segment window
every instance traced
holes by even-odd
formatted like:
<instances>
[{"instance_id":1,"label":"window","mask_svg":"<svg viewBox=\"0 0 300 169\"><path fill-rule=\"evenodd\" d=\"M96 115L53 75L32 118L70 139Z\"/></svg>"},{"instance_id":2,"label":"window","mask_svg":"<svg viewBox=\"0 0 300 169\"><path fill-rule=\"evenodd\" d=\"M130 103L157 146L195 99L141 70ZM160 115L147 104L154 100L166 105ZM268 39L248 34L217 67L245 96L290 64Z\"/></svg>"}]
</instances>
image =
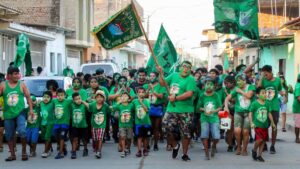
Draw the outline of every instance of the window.
<instances>
[{"instance_id":1,"label":"window","mask_svg":"<svg viewBox=\"0 0 300 169\"><path fill-rule=\"evenodd\" d=\"M242 58L240 61L240 64L244 64L244 60Z\"/></svg>"},{"instance_id":2,"label":"window","mask_svg":"<svg viewBox=\"0 0 300 169\"><path fill-rule=\"evenodd\" d=\"M56 66L56 62L55 53L51 52L50 55L50 72L52 73L56 73L56 68L55 70Z\"/></svg>"},{"instance_id":3,"label":"window","mask_svg":"<svg viewBox=\"0 0 300 169\"><path fill-rule=\"evenodd\" d=\"M62 57L61 53L58 53L57 56L57 73L58 75L62 75L63 73Z\"/></svg>"},{"instance_id":4,"label":"window","mask_svg":"<svg viewBox=\"0 0 300 169\"><path fill-rule=\"evenodd\" d=\"M246 65L249 65L250 63L250 57L248 56L246 56Z\"/></svg>"},{"instance_id":5,"label":"window","mask_svg":"<svg viewBox=\"0 0 300 169\"><path fill-rule=\"evenodd\" d=\"M286 59L279 59L279 72L282 72L285 77L286 74L284 73L286 73L285 69L286 71Z\"/></svg>"},{"instance_id":6,"label":"window","mask_svg":"<svg viewBox=\"0 0 300 169\"><path fill-rule=\"evenodd\" d=\"M93 52L91 55L91 62L94 63L96 62L96 56Z\"/></svg>"}]
</instances>

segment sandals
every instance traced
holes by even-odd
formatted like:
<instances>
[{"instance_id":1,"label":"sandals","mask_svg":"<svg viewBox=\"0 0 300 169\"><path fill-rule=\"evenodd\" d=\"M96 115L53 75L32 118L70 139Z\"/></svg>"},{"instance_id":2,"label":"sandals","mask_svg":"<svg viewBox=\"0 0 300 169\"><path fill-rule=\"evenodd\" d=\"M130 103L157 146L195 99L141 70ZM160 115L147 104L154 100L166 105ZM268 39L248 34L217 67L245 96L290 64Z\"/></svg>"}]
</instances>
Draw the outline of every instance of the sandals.
<instances>
[{"instance_id":1,"label":"sandals","mask_svg":"<svg viewBox=\"0 0 300 169\"><path fill-rule=\"evenodd\" d=\"M27 161L28 159L28 155L26 154L22 154L22 161Z\"/></svg>"},{"instance_id":2,"label":"sandals","mask_svg":"<svg viewBox=\"0 0 300 169\"><path fill-rule=\"evenodd\" d=\"M16 160L16 156L10 156L4 160L7 162L14 161Z\"/></svg>"},{"instance_id":3,"label":"sandals","mask_svg":"<svg viewBox=\"0 0 300 169\"><path fill-rule=\"evenodd\" d=\"M282 128L282 132L286 132L286 128Z\"/></svg>"}]
</instances>

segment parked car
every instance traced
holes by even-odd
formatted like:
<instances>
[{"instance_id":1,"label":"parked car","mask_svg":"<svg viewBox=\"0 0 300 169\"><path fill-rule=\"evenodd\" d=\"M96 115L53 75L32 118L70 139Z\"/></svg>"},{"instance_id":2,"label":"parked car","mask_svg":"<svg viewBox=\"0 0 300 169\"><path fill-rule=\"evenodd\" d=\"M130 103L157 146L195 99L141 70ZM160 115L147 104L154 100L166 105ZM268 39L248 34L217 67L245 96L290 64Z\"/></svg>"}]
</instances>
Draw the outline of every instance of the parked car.
<instances>
[{"instance_id":1,"label":"parked car","mask_svg":"<svg viewBox=\"0 0 300 169\"><path fill-rule=\"evenodd\" d=\"M69 89L72 85L72 78L68 77L58 76L33 76L31 77L24 77L21 79L26 85L30 93L36 97L38 101L42 99L43 92L47 90L46 88L46 84L48 80L53 80L57 81L59 88L63 88L65 90ZM28 103L26 102L25 102L26 104Z\"/></svg>"},{"instance_id":2,"label":"parked car","mask_svg":"<svg viewBox=\"0 0 300 169\"><path fill-rule=\"evenodd\" d=\"M95 73L97 69L101 68L103 69L106 76L110 76L112 77L114 73L119 72L120 72L120 68L119 67L116 63L108 61L105 62L103 61L96 63L90 63L82 64L81 67L81 72L83 72L85 74L93 74Z\"/></svg>"}]
</instances>

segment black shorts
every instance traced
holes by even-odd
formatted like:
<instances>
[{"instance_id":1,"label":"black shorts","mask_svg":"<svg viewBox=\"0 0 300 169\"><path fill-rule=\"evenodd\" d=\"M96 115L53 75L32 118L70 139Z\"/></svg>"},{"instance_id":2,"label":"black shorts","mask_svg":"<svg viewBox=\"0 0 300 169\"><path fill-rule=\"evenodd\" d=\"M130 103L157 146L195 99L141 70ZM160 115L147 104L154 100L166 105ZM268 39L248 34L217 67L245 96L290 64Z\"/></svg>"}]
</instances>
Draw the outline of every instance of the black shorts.
<instances>
[{"instance_id":1,"label":"black shorts","mask_svg":"<svg viewBox=\"0 0 300 169\"><path fill-rule=\"evenodd\" d=\"M275 125L277 125L279 121L279 111L271 111L271 115L272 114ZM271 123L270 122L270 124L271 124Z\"/></svg>"},{"instance_id":2,"label":"black shorts","mask_svg":"<svg viewBox=\"0 0 300 169\"><path fill-rule=\"evenodd\" d=\"M0 127L4 127L4 119L3 121L0 117Z\"/></svg>"},{"instance_id":3,"label":"black shorts","mask_svg":"<svg viewBox=\"0 0 300 169\"><path fill-rule=\"evenodd\" d=\"M151 132L152 130L150 125L136 125L135 128L135 136L139 138L140 137L144 138L148 138L152 136L152 132Z\"/></svg>"},{"instance_id":4,"label":"black shorts","mask_svg":"<svg viewBox=\"0 0 300 169\"><path fill-rule=\"evenodd\" d=\"M56 137L58 141L61 140L67 141L68 139L68 133L69 129L68 128L64 128L60 127L58 128L54 128L54 132Z\"/></svg>"},{"instance_id":5,"label":"black shorts","mask_svg":"<svg viewBox=\"0 0 300 169\"><path fill-rule=\"evenodd\" d=\"M70 130L70 134L71 138L76 138L83 139L87 140L88 138L88 128L78 128L72 127Z\"/></svg>"}]
</instances>

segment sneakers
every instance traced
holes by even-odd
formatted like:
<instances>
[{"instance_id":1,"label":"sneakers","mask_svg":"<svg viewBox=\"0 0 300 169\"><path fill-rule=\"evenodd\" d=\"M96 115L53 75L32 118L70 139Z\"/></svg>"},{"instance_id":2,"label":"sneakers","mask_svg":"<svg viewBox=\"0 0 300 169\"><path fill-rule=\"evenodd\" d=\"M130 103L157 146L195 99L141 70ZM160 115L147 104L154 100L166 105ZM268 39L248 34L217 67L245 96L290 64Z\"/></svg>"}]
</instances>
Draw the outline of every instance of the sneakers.
<instances>
[{"instance_id":1,"label":"sneakers","mask_svg":"<svg viewBox=\"0 0 300 169\"><path fill-rule=\"evenodd\" d=\"M256 162L257 158L257 152L253 150L252 151L252 156L253 160L255 160Z\"/></svg>"},{"instance_id":2,"label":"sneakers","mask_svg":"<svg viewBox=\"0 0 300 169\"><path fill-rule=\"evenodd\" d=\"M146 148L145 150L144 148L143 153L144 156L148 156L149 154L148 150Z\"/></svg>"},{"instance_id":3,"label":"sneakers","mask_svg":"<svg viewBox=\"0 0 300 169\"><path fill-rule=\"evenodd\" d=\"M228 146L227 152L233 152L233 146Z\"/></svg>"},{"instance_id":4,"label":"sneakers","mask_svg":"<svg viewBox=\"0 0 300 169\"><path fill-rule=\"evenodd\" d=\"M180 145L178 142L176 148L173 148L172 157L174 159L177 157L179 149L180 149Z\"/></svg>"},{"instance_id":5,"label":"sneakers","mask_svg":"<svg viewBox=\"0 0 300 169\"><path fill-rule=\"evenodd\" d=\"M60 159L64 158L64 155L60 154L62 153L58 153L55 157L55 159Z\"/></svg>"},{"instance_id":6,"label":"sneakers","mask_svg":"<svg viewBox=\"0 0 300 169\"><path fill-rule=\"evenodd\" d=\"M282 128L282 132L286 132L286 128Z\"/></svg>"},{"instance_id":7,"label":"sneakers","mask_svg":"<svg viewBox=\"0 0 300 169\"><path fill-rule=\"evenodd\" d=\"M191 161L191 160L188 155L184 154L183 156L182 154L182 160L185 161Z\"/></svg>"},{"instance_id":8,"label":"sneakers","mask_svg":"<svg viewBox=\"0 0 300 169\"><path fill-rule=\"evenodd\" d=\"M276 151L274 146L271 146L270 149L270 154L276 154Z\"/></svg>"},{"instance_id":9,"label":"sneakers","mask_svg":"<svg viewBox=\"0 0 300 169\"><path fill-rule=\"evenodd\" d=\"M125 151L122 151L120 154L121 159L122 158L125 158L126 154L125 155Z\"/></svg>"},{"instance_id":10,"label":"sneakers","mask_svg":"<svg viewBox=\"0 0 300 169\"><path fill-rule=\"evenodd\" d=\"M36 157L36 152L31 152L29 156L30 157Z\"/></svg>"},{"instance_id":11,"label":"sneakers","mask_svg":"<svg viewBox=\"0 0 300 169\"><path fill-rule=\"evenodd\" d=\"M154 151L158 151L159 149L158 150L158 145L154 145L153 149Z\"/></svg>"},{"instance_id":12,"label":"sneakers","mask_svg":"<svg viewBox=\"0 0 300 169\"><path fill-rule=\"evenodd\" d=\"M76 151L72 151L71 154L71 159L76 159Z\"/></svg>"},{"instance_id":13,"label":"sneakers","mask_svg":"<svg viewBox=\"0 0 300 169\"><path fill-rule=\"evenodd\" d=\"M64 148L63 152L64 151L63 153L65 157L66 155L67 157L68 152L67 149Z\"/></svg>"},{"instance_id":14,"label":"sneakers","mask_svg":"<svg viewBox=\"0 0 300 169\"><path fill-rule=\"evenodd\" d=\"M265 162L265 161L260 155L258 158L257 156L257 161L261 162Z\"/></svg>"},{"instance_id":15,"label":"sneakers","mask_svg":"<svg viewBox=\"0 0 300 169\"><path fill-rule=\"evenodd\" d=\"M142 157L142 153L143 152L139 151L136 153L136 157Z\"/></svg>"},{"instance_id":16,"label":"sneakers","mask_svg":"<svg viewBox=\"0 0 300 169\"><path fill-rule=\"evenodd\" d=\"M88 149L84 149L83 152L83 157L89 156L88 155Z\"/></svg>"},{"instance_id":17,"label":"sneakers","mask_svg":"<svg viewBox=\"0 0 300 169\"><path fill-rule=\"evenodd\" d=\"M125 154L126 156L131 154L131 153L130 149L125 149Z\"/></svg>"},{"instance_id":18,"label":"sneakers","mask_svg":"<svg viewBox=\"0 0 300 169\"><path fill-rule=\"evenodd\" d=\"M101 152L96 152L95 155L96 158L99 159L102 157L102 156Z\"/></svg>"},{"instance_id":19,"label":"sneakers","mask_svg":"<svg viewBox=\"0 0 300 169\"><path fill-rule=\"evenodd\" d=\"M51 152L49 151L47 154L46 152L42 153L41 157L42 155L42 158L46 158L50 156L51 156Z\"/></svg>"},{"instance_id":20,"label":"sneakers","mask_svg":"<svg viewBox=\"0 0 300 169\"><path fill-rule=\"evenodd\" d=\"M268 151L267 143L266 145L265 143L263 150L263 152Z\"/></svg>"}]
</instances>

